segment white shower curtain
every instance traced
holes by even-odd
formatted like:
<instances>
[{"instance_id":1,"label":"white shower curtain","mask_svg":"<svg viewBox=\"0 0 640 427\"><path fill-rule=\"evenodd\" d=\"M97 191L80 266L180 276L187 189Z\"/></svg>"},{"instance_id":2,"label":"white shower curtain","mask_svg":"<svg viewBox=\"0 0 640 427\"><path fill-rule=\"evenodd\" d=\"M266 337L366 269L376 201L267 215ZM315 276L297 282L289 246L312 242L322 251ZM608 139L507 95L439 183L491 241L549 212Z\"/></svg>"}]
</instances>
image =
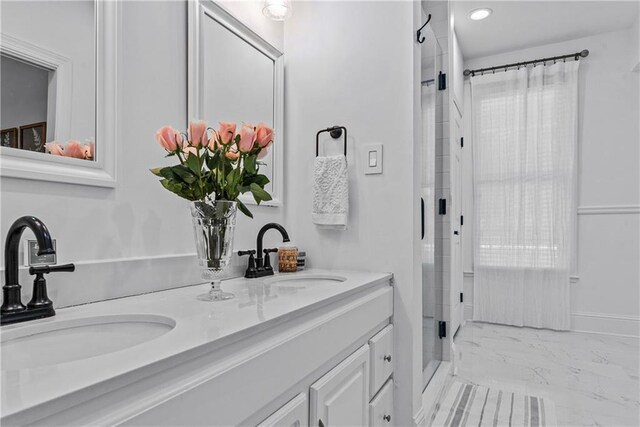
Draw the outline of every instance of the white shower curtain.
<instances>
[{"instance_id":1,"label":"white shower curtain","mask_svg":"<svg viewBox=\"0 0 640 427\"><path fill-rule=\"evenodd\" d=\"M474 227L474 320L513 325L566 330L570 328L570 273L574 239L575 223L578 86L578 60L471 77L473 127Z\"/></svg>"}]
</instances>

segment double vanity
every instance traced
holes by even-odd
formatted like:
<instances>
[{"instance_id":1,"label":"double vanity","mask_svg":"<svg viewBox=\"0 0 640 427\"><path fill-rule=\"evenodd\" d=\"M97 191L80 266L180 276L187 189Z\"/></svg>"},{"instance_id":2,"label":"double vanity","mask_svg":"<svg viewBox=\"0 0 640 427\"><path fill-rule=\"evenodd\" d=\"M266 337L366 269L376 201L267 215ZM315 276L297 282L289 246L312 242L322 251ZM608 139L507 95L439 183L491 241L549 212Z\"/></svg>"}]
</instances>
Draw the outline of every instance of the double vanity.
<instances>
[{"instance_id":1,"label":"double vanity","mask_svg":"<svg viewBox=\"0 0 640 427\"><path fill-rule=\"evenodd\" d=\"M212 304L196 300L209 285L198 285L60 309L54 317L5 326L0 330L2 357L1 424L6 425L292 425L393 425L393 295L391 274L338 271L309 270L291 274L278 274L265 279L231 279L222 285L237 298Z\"/></svg>"}]
</instances>

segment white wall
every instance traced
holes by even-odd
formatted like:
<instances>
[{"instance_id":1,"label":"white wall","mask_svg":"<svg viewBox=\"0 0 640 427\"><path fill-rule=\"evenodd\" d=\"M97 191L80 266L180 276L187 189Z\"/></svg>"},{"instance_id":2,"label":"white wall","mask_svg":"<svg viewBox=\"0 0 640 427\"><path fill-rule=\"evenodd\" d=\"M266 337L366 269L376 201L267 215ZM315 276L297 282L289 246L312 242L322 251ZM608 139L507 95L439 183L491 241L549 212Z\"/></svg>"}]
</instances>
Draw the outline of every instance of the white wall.
<instances>
[{"instance_id":1,"label":"white wall","mask_svg":"<svg viewBox=\"0 0 640 427\"><path fill-rule=\"evenodd\" d=\"M640 257L639 239L640 233L640 170L638 163L640 158L639 105L639 74L631 71L638 62L638 23L634 28L467 61L465 67L470 69L574 52L589 49L590 55L580 63L579 136L579 173L577 279L573 280L571 291L572 329L639 336L640 326L640 274L638 261ZM465 155L467 162L465 181L467 206L471 207L471 133L468 124L465 134ZM471 241L467 240L465 250L465 271L472 271ZM464 303L471 304L472 278L467 273ZM471 212L465 212L465 234L470 236L472 220Z\"/></svg>"},{"instance_id":2,"label":"white wall","mask_svg":"<svg viewBox=\"0 0 640 427\"><path fill-rule=\"evenodd\" d=\"M420 14L418 2L300 2L295 4L294 16L285 24L285 67L286 186L286 222L299 246L306 250L309 265L330 268L389 271L394 273L396 290L394 308L396 350L395 375L397 425L410 425L420 406L420 296L412 293L419 289L419 248L413 234L419 227L419 176L414 180L412 161L419 162L419 156L414 156L414 113L419 112L419 91L420 63L412 63L420 47L415 41L415 30ZM321 230L311 223L312 181L316 131L332 125L344 125L348 130L348 151L350 195L349 225L346 231ZM367 175L363 174L364 145L372 143L384 143L383 175ZM341 145L329 144L330 148L341 150Z\"/></svg>"},{"instance_id":3,"label":"white wall","mask_svg":"<svg viewBox=\"0 0 640 427\"><path fill-rule=\"evenodd\" d=\"M34 123L47 121L47 104L49 71L3 56L0 60L1 68L0 73L2 77L0 91L2 93L0 109L0 129L15 128ZM54 123L47 123L47 134L51 133L49 129Z\"/></svg>"},{"instance_id":4,"label":"white wall","mask_svg":"<svg viewBox=\"0 0 640 427\"><path fill-rule=\"evenodd\" d=\"M147 169L171 163L154 140L155 130L167 124L186 129L187 119L187 2L124 1L121 6L119 133L119 140L105 142L116 144L118 152L118 182L115 189L99 188L1 177L0 235L4 238L12 222L21 215L34 215L42 219L57 240L58 262L77 262L76 273L49 277L50 295L57 307L196 283L199 279L188 202L166 191ZM283 208L265 207L251 207L255 217L252 221L238 213L235 249L253 248L258 228L268 221L283 222ZM284 30L282 24L263 19L269 23L260 27L260 34L274 45L282 47ZM262 15L260 6L234 5L229 8L251 16L237 15L244 22L256 20ZM31 281L23 270L21 280L25 295L31 295ZM265 245L276 245L278 234L265 236ZM33 238L29 231L24 235Z\"/></svg>"}]
</instances>

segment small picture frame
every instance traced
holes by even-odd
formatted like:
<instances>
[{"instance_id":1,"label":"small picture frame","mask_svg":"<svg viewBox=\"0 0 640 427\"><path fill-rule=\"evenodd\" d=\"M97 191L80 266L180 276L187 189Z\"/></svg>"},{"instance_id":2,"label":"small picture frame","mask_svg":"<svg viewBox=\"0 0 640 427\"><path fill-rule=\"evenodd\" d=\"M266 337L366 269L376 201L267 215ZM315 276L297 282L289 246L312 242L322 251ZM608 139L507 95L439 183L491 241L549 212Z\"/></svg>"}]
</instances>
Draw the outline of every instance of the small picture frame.
<instances>
[{"instance_id":1,"label":"small picture frame","mask_svg":"<svg viewBox=\"0 0 640 427\"><path fill-rule=\"evenodd\" d=\"M4 129L0 130L0 146L5 147L15 148L19 148L18 132L18 128L12 128Z\"/></svg>"},{"instance_id":2,"label":"small picture frame","mask_svg":"<svg viewBox=\"0 0 640 427\"><path fill-rule=\"evenodd\" d=\"M40 152L45 152L46 126L46 122L40 122L22 126L20 126L20 139L19 148L26 150Z\"/></svg>"}]
</instances>

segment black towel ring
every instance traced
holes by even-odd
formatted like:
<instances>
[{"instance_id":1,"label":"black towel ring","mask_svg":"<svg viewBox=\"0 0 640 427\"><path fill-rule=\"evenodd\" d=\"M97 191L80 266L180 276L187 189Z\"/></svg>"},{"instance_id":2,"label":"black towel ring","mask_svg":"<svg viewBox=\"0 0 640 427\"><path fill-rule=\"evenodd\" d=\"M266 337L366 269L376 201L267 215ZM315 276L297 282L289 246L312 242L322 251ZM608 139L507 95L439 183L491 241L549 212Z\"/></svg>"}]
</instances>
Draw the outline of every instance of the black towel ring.
<instances>
[{"instance_id":1,"label":"black towel ring","mask_svg":"<svg viewBox=\"0 0 640 427\"><path fill-rule=\"evenodd\" d=\"M346 127L342 126L334 126L318 131L316 135L316 157L320 156L319 155L319 135L324 132L329 132L333 139L337 139L341 137L344 131L344 154L346 158L347 152L347 131Z\"/></svg>"}]
</instances>

